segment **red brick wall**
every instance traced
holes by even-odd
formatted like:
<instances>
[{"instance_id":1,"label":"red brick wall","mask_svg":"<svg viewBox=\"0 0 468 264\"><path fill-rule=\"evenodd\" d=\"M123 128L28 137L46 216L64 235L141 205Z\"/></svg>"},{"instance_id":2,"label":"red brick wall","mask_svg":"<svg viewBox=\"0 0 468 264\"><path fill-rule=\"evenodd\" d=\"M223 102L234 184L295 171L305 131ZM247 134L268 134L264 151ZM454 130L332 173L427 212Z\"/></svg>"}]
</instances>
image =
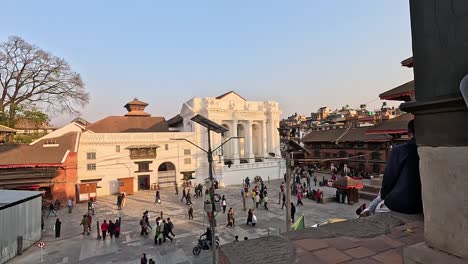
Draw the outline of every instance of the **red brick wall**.
<instances>
[{"instance_id":1,"label":"red brick wall","mask_svg":"<svg viewBox=\"0 0 468 264\"><path fill-rule=\"evenodd\" d=\"M53 184L52 191L53 200L58 199L63 202L63 203L67 201L70 196L75 200L75 185L78 179L77 174L77 152L70 152L67 157L62 168L58 169L58 175L52 180Z\"/></svg>"}]
</instances>

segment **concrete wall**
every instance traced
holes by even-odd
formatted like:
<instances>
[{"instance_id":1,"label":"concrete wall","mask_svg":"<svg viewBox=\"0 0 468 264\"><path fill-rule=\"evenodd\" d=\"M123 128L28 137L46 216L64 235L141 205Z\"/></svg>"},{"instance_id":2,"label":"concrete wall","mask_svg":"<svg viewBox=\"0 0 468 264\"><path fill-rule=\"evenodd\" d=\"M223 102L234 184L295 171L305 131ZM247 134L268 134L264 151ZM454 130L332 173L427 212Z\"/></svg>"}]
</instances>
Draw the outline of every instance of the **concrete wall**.
<instances>
[{"instance_id":1,"label":"concrete wall","mask_svg":"<svg viewBox=\"0 0 468 264\"><path fill-rule=\"evenodd\" d=\"M264 181L268 181L268 176L271 180L278 179L282 179L286 169L284 162L280 161L270 161L268 162L259 162L252 164L247 164L231 165L231 169L224 165L222 176L222 180L224 183L224 185L238 185L242 184L244 179L248 176L253 183L254 176L261 176Z\"/></svg>"},{"instance_id":2,"label":"concrete wall","mask_svg":"<svg viewBox=\"0 0 468 264\"><path fill-rule=\"evenodd\" d=\"M17 236L23 236L23 250L31 246L41 238L41 197L37 197L33 199L17 205L0 210L0 263L4 263L17 255Z\"/></svg>"},{"instance_id":3,"label":"concrete wall","mask_svg":"<svg viewBox=\"0 0 468 264\"><path fill-rule=\"evenodd\" d=\"M81 137L78 154L78 180L101 179L98 183L97 196L104 195L114 194L118 192L118 178L123 178L134 177L134 192L138 191L138 175L150 175L150 185L158 182L158 167L165 162L170 162L174 164L176 169L177 184L181 184L183 176L180 172L187 171L194 171L196 166L197 158L197 154L195 147L184 141L173 141L172 138L183 138L192 139L194 133L175 132L149 133L99 133L97 134L85 132ZM158 145L157 154L156 158L152 159L130 159L129 149L125 149L132 145L154 145ZM140 161L151 161L149 168L152 172L138 172L138 165L134 163ZM96 152L96 160L87 160L87 152ZM96 163L96 170L87 170L87 163ZM190 154L184 155L184 149L190 149ZM190 164L185 164L185 159L190 159ZM117 152L116 146L120 146L120 152Z\"/></svg>"},{"instance_id":4,"label":"concrete wall","mask_svg":"<svg viewBox=\"0 0 468 264\"><path fill-rule=\"evenodd\" d=\"M438 248L464 258L468 258L468 196L466 192L468 189L468 164L467 160L468 154L468 147L419 147L418 150L420 158L420 170L422 185L422 196L424 204L425 229L425 236L427 244L432 247Z\"/></svg>"}]
</instances>

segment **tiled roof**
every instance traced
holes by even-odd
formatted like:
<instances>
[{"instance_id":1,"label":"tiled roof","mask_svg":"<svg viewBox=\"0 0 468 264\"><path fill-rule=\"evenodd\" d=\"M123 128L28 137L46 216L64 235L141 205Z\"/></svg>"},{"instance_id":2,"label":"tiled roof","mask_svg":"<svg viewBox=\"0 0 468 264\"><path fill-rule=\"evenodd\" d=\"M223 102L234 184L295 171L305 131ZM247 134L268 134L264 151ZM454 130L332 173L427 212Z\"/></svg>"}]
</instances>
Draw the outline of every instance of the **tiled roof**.
<instances>
[{"instance_id":1,"label":"tiled roof","mask_svg":"<svg viewBox=\"0 0 468 264\"><path fill-rule=\"evenodd\" d=\"M406 133L407 131L408 123L409 121L414 119L414 115L407 113L391 119L380 124L374 127L372 127L365 133L370 134L397 134Z\"/></svg>"},{"instance_id":2,"label":"tiled roof","mask_svg":"<svg viewBox=\"0 0 468 264\"><path fill-rule=\"evenodd\" d=\"M43 164L53 166L60 165L68 151L75 152L75 148L78 137L78 132L69 132L59 137L40 140L32 145L22 144L14 144L0 145L0 167L12 167L24 165L29 166L36 164Z\"/></svg>"},{"instance_id":3,"label":"tiled roof","mask_svg":"<svg viewBox=\"0 0 468 264\"><path fill-rule=\"evenodd\" d=\"M0 132L6 132L15 133L16 131L17 130L1 125L0 126Z\"/></svg>"},{"instance_id":4,"label":"tiled roof","mask_svg":"<svg viewBox=\"0 0 468 264\"><path fill-rule=\"evenodd\" d=\"M20 130L26 130L45 129L54 129L55 127L49 125L48 123L38 124L32 120L30 119L20 119L16 122L15 127L15 129Z\"/></svg>"},{"instance_id":5,"label":"tiled roof","mask_svg":"<svg viewBox=\"0 0 468 264\"><path fill-rule=\"evenodd\" d=\"M352 128L350 129L346 128L330 129L326 130L312 131L301 139L302 142L357 142L383 142L388 141L393 137L386 135L376 135L366 134L366 131L371 128L367 127L358 127L356 128Z\"/></svg>"},{"instance_id":6,"label":"tiled roof","mask_svg":"<svg viewBox=\"0 0 468 264\"><path fill-rule=\"evenodd\" d=\"M415 94L414 87L414 80L413 80L406 83L387 91L379 95L380 99L385 100L390 100L407 101L411 101L411 95Z\"/></svg>"},{"instance_id":7,"label":"tiled roof","mask_svg":"<svg viewBox=\"0 0 468 264\"><path fill-rule=\"evenodd\" d=\"M96 133L118 133L141 132L168 132L169 130L166 120L162 117L133 116L110 116L93 123L85 128Z\"/></svg>"}]
</instances>

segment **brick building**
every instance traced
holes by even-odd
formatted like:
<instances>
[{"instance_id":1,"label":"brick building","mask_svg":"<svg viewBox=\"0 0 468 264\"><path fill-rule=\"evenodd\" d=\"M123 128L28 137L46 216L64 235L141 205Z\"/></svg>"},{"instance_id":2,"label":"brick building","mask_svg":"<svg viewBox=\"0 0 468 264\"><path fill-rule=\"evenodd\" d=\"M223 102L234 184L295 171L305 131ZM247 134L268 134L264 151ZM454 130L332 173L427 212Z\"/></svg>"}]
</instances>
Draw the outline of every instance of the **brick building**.
<instances>
[{"instance_id":1,"label":"brick building","mask_svg":"<svg viewBox=\"0 0 468 264\"><path fill-rule=\"evenodd\" d=\"M64 201L70 196L75 197L75 183L77 180L77 145L79 133L75 132L70 132L58 137L54 137L38 140L30 144L8 144L0 145L0 189L33 190L45 191L44 197L48 199L58 199Z\"/></svg>"},{"instance_id":2,"label":"brick building","mask_svg":"<svg viewBox=\"0 0 468 264\"><path fill-rule=\"evenodd\" d=\"M329 168L332 163L340 169L346 164L352 169L359 173L362 172L378 174L383 172L390 148L392 140L391 136L383 134L366 134L370 127L357 127L355 128L342 128L314 131L311 132L301 139L305 148L311 153L305 153L305 163L312 164L316 164L323 168Z\"/></svg>"}]
</instances>

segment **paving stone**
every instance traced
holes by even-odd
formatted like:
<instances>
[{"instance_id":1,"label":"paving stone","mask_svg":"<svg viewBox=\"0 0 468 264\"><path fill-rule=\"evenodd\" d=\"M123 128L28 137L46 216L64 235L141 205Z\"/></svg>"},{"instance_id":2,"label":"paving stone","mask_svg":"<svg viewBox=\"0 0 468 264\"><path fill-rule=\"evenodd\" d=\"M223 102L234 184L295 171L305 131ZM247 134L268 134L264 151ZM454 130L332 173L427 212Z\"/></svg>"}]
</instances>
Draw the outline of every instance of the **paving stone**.
<instances>
[{"instance_id":1,"label":"paving stone","mask_svg":"<svg viewBox=\"0 0 468 264\"><path fill-rule=\"evenodd\" d=\"M379 238L371 238L373 239L369 239L358 242L358 245L364 247L365 247L377 253L382 252L393 248L383 240Z\"/></svg>"},{"instance_id":2,"label":"paving stone","mask_svg":"<svg viewBox=\"0 0 468 264\"><path fill-rule=\"evenodd\" d=\"M372 259L376 260L384 264L401 264L402 262L402 255L400 254L395 250L388 250L372 257Z\"/></svg>"},{"instance_id":3,"label":"paving stone","mask_svg":"<svg viewBox=\"0 0 468 264\"><path fill-rule=\"evenodd\" d=\"M307 252L305 253L296 255L296 264L308 264L312 263L317 264L324 264L327 262L324 262L314 255L311 253Z\"/></svg>"},{"instance_id":4,"label":"paving stone","mask_svg":"<svg viewBox=\"0 0 468 264\"><path fill-rule=\"evenodd\" d=\"M294 244L299 247L307 251L312 251L328 247L329 246L324 240L316 239L301 239L303 240L298 240L294 241Z\"/></svg>"},{"instance_id":5,"label":"paving stone","mask_svg":"<svg viewBox=\"0 0 468 264\"><path fill-rule=\"evenodd\" d=\"M403 243L397 240L391 238L385 235L378 237L383 240L383 241L389 245L394 248L400 247L405 245L405 243Z\"/></svg>"},{"instance_id":6,"label":"paving stone","mask_svg":"<svg viewBox=\"0 0 468 264\"><path fill-rule=\"evenodd\" d=\"M341 251L352 248L358 247L357 242L361 241L359 240L346 237L339 237L335 238L325 239L326 243L327 243L331 246Z\"/></svg>"},{"instance_id":7,"label":"paving stone","mask_svg":"<svg viewBox=\"0 0 468 264\"><path fill-rule=\"evenodd\" d=\"M408 246L416 244L424 241L424 237L423 233L418 233L420 234L414 234L409 236L403 237L397 240L400 241L402 243L406 244Z\"/></svg>"},{"instance_id":8,"label":"paving stone","mask_svg":"<svg viewBox=\"0 0 468 264\"><path fill-rule=\"evenodd\" d=\"M354 258L363 258L371 256L376 254L375 252L367 248L363 247L357 247L355 248L349 249L344 251L346 254Z\"/></svg>"},{"instance_id":9,"label":"paving stone","mask_svg":"<svg viewBox=\"0 0 468 264\"><path fill-rule=\"evenodd\" d=\"M377 261L370 258L363 258L361 259L355 259L348 261L342 263L344 264L379 264L381 263Z\"/></svg>"},{"instance_id":10,"label":"paving stone","mask_svg":"<svg viewBox=\"0 0 468 264\"><path fill-rule=\"evenodd\" d=\"M313 252L316 256L324 262L328 264L332 264L341 263L352 259L351 257L339 251L335 248L329 247L329 248L318 250Z\"/></svg>"}]
</instances>

